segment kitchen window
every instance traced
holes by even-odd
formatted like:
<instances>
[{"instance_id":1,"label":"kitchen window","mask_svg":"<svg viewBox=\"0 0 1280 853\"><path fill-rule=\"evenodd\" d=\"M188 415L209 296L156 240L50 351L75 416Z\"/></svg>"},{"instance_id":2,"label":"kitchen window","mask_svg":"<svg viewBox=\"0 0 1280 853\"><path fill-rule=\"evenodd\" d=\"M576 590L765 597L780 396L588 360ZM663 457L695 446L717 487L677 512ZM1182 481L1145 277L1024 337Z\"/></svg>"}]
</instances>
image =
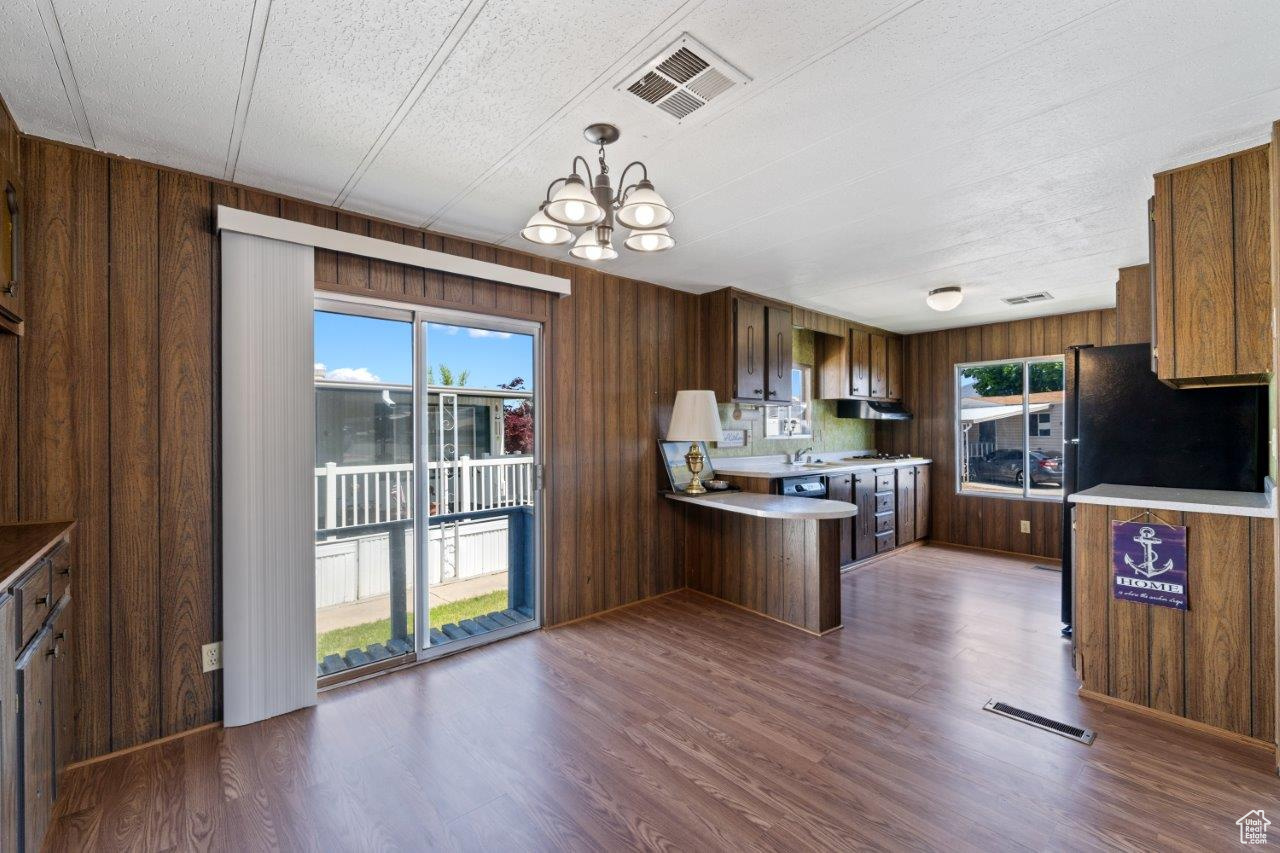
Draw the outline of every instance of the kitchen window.
<instances>
[{"instance_id":1,"label":"kitchen window","mask_svg":"<svg viewBox=\"0 0 1280 853\"><path fill-rule=\"evenodd\" d=\"M956 409L955 413L957 493L1020 499L1060 500L1063 493L1063 451L1064 363L1062 355L961 364L955 365Z\"/></svg>"},{"instance_id":2,"label":"kitchen window","mask_svg":"<svg viewBox=\"0 0 1280 853\"><path fill-rule=\"evenodd\" d=\"M807 365L798 365L792 368L791 401L786 405L765 405L764 425L766 438L812 438L812 397L811 368Z\"/></svg>"}]
</instances>

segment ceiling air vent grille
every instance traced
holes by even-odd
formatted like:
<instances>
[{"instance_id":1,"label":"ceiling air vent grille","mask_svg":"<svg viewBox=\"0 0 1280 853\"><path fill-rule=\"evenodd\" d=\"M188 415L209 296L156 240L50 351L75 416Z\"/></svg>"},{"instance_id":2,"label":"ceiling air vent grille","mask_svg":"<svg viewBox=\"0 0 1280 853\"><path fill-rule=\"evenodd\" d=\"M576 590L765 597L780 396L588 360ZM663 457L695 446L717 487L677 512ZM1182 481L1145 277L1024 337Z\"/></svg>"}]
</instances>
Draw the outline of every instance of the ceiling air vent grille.
<instances>
[{"instance_id":1,"label":"ceiling air vent grille","mask_svg":"<svg viewBox=\"0 0 1280 853\"><path fill-rule=\"evenodd\" d=\"M676 89L676 85L655 72L651 72L629 86L627 90L652 104L656 104Z\"/></svg>"},{"instance_id":2,"label":"ceiling air vent grille","mask_svg":"<svg viewBox=\"0 0 1280 853\"><path fill-rule=\"evenodd\" d=\"M686 83L705 69L709 67L709 63L699 55L686 47L682 47L658 65L658 70L666 76L679 83Z\"/></svg>"},{"instance_id":3,"label":"ceiling air vent grille","mask_svg":"<svg viewBox=\"0 0 1280 853\"><path fill-rule=\"evenodd\" d=\"M750 78L686 33L621 81L618 87L659 108L677 121L681 121L703 110L712 101L749 82Z\"/></svg>"},{"instance_id":4,"label":"ceiling air vent grille","mask_svg":"<svg viewBox=\"0 0 1280 853\"><path fill-rule=\"evenodd\" d=\"M1021 305L1046 301L1054 298L1049 292L1040 292L1006 298L1003 301L1010 305Z\"/></svg>"}]
</instances>

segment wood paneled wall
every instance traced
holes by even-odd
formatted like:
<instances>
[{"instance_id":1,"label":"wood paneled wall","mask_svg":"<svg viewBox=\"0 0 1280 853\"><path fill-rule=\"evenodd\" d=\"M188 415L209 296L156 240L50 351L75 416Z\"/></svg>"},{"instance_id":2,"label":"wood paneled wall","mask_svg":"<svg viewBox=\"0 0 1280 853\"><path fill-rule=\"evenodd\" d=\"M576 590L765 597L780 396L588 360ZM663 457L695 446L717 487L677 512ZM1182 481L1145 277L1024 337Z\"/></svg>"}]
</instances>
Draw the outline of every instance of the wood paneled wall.
<instances>
[{"instance_id":1,"label":"wood paneled wall","mask_svg":"<svg viewBox=\"0 0 1280 853\"><path fill-rule=\"evenodd\" d=\"M881 450L916 453L934 460L930 492L932 511L930 538L934 541L1013 552L1056 560L1061 558L1061 502L1029 501L956 494L954 365L967 362L1057 354L1074 344L1110 345L1115 342L1115 309L1107 309L909 335L904 340L904 405L915 417L908 422L879 422L876 441ZM1021 520L1031 521L1031 533L1020 533Z\"/></svg>"},{"instance_id":2,"label":"wood paneled wall","mask_svg":"<svg viewBox=\"0 0 1280 853\"><path fill-rule=\"evenodd\" d=\"M0 519L76 518L76 758L86 758L191 728L221 718L220 678L200 672L200 645L220 637L218 325L220 262L212 211L222 204L573 278L570 297L318 251L318 287L545 322L547 493L545 620L553 624L683 587L683 513L656 494L663 478L654 441L664 432L675 390L698 385L698 367L687 355L699 319L694 295L470 241L443 236L51 142L25 137L21 147L27 196L26 337L0 336L0 455Z\"/></svg>"},{"instance_id":3,"label":"wood paneled wall","mask_svg":"<svg viewBox=\"0 0 1280 853\"><path fill-rule=\"evenodd\" d=\"M1265 741L1274 739L1276 686L1274 533L1272 519L1154 510L1157 520L1187 527L1188 607L1185 611L1113 599L1110 521L1133 519L1142 509L1079 504L1076 508L1076 631L1079 672L1084 689Z\"/></svg>"}]
</instances>

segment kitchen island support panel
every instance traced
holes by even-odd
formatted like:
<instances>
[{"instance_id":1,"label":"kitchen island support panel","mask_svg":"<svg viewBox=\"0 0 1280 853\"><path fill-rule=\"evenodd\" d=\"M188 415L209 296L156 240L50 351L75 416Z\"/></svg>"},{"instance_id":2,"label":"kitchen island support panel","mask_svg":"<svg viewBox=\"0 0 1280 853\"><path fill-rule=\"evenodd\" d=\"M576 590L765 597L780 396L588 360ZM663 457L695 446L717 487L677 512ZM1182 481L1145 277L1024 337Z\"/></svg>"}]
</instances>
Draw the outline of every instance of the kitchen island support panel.
<instances>
[{"instance_id":1,"label":"kitchen island support panel","mask_svg":"<svg viewBox=\"0 0 1280 853\"><path fill-rule=\"evenodd\" d=\"M841 627L840 598L840 520L762 518L705 506L690 505L686 508L685 545L687 583L690 588L815 634L821 634Z\"/></svg>"}]
</instances>

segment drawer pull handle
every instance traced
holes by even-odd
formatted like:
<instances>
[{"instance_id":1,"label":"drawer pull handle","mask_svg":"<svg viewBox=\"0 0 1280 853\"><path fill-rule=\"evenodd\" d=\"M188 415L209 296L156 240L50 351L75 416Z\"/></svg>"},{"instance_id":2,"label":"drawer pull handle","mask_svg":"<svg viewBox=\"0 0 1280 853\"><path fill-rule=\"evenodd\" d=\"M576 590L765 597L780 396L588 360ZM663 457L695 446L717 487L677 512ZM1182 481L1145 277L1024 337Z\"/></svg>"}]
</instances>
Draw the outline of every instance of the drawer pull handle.
<instances>
[{"instance_id":1,"label":"drawer pull handle","mask_svg":"<svg viewBox=\"0 0 1280 853\"><path fill-rule=\"evenodd\" d=\"M70 568L68 567L59 571L58 574L60 576L69 576L71 572Z\"/></svg>"},{"instance_id":2,"label":"drawer pull handle","mask_svg":"<svg viewBox=\"0 0 1280 853\"><path fill-rule=\"evenodd\" d=\"M37 598L35 601L36 605L46 606L49 604L50 596L47 594Z\"/></svg>"},{"instance_id":3,"label":"drawer pull handle","mask_svg":"<svg viewBox=\"0 0 1280 853\"><path fill-rule=\"evenodd\" d=\"M60 632L55 635L54 639L59 642L63 641L66 636L65 632Z\"/></svg>"}]
</instances>

